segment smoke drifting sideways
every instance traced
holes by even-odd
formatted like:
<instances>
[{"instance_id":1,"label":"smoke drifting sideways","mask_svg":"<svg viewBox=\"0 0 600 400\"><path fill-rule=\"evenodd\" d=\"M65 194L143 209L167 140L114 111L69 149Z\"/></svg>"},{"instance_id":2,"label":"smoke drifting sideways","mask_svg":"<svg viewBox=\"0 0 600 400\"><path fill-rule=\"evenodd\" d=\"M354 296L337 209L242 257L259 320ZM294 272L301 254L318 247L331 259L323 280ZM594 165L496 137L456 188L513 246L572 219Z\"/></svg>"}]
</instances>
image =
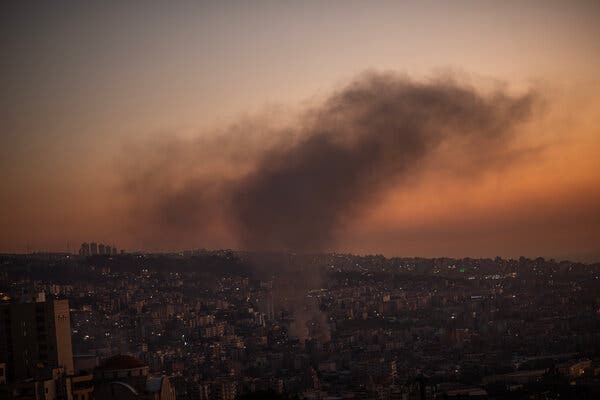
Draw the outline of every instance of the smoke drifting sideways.
<instances>
[{"instance_id":1,"label":"smoke drifting sideways","mask_svg":"<svg viewBox=\"0 0 600 400\"><path fill-rule=\"evenodd\" d=\"M512 96L501 90L486 94L450 78L440 78L426 82L418 82L393 74L370 73L361 75L351 83L332 94L318 105L302 112L292 123L275 126L269 117L242 121L221 132L185 140L170 136L128 152L128 162L122 170L134 234L139 235L153 248L178 247L191 241L205 247L224 247L212 241L216 236L245 250L306 253L327 250L334 246L339 232L347 223L377 203L390 190L406 184L427 167L428 161L442 145L473 161L471 169L495 167L504 159L510 161L513 154L507 149L518 124L530 116L537 97L534 93ZM288 262L268 263L263 261L254 264L255 273L269 279L275 276L277 303L294 313L294 320L289 327L291 334L302 340L312 336L327 342L329 335L327 319L315 298L308 295L309 290L322 287L323 282L319 269Z\"/></svg>"},{"instance_id":2,"label":"smoke drifting sideways","mask_svg":"<svg viewBox=\"0 0 600 400\"><path fill-rule=\"evenodd\" d=\"M496 160L505 153L519 123L531 116L538 97L533 91L522 95L512 95L501 89L484 93L448 77L421 82L393 74L367 73L335 92L318 105L306 110L292 123L286 126L271 127L268 120L243 121L220 133L187 140L172 138L140 148L128 157L135 161L121 171L124 176L134 230L147 236L147 242L160 241L164 247L166 238L197 238L198 242L210 243L210 236L221 235L234 241L238 248L253 250L312 252L331 248L335 243L338 231L348 222L375 204L389 190L405 184L425 168L428 159L441 146L460 149L462 155L479 160L473 168L485 168L485 160Z\"/></svg>"}]
</instances>

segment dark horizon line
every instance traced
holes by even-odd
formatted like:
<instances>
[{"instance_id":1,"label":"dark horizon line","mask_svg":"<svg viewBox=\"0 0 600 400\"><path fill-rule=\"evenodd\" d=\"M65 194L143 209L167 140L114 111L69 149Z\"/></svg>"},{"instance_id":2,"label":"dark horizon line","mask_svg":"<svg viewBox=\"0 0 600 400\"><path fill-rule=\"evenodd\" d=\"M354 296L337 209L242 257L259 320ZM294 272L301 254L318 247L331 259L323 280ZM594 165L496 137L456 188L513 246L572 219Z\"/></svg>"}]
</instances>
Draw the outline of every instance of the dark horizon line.
<instances>
[{"instance_id":1,"label":"dark horizon line","mask_svg":"<svg viewBox=\"0 0 600 400\"><path fill-rule=\"evenodd\" d=\"M310 252L299 252L280 250L281 251L269 250L244 250L228 248L216 248L212 249L202 248L201 248L174 251L152 251L140 250L126 251L122 249L116 255L100 254L83 256L75 252L67 251L51 251L37 250L25 252L21 251L15 252L0 252L0 257L7 256L43 255L54 256L95 257L115 257L133 255L156 256L192 256L201 253L209 253L230 252L236 254L267 254L288 255L295 256L299 255L308 256L321 256L325 255L334 256L373 257L382 257L385 259L413 259L436 260L442 259L459 260L493 260L498 259L510 261L511 260L517 261L522 258L530 260L535 260L540 258L547 262L553 262L557 263L566 262L588 265L600 264L600 254L594 253L583 253L567 256L527 256L523 255L517 256L482 256L478 257L468 256L420 256L416 255L408 256L401 256L399 255L389 256L379 253L357 253L332 251Z\"/></svg>"}]
</instances>

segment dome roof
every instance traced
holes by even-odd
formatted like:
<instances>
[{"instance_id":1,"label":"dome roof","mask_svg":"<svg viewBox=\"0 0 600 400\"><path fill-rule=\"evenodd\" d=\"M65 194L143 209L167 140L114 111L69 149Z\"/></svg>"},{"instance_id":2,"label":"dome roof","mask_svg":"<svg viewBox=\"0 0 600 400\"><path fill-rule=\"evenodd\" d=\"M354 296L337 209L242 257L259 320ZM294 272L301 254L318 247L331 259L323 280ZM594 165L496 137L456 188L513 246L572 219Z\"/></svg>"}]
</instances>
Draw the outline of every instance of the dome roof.
<instances>
[{"instance_id":1,"label":"dome roof","mask_svg":"<svg viewBox=\"0 0 600 400\"><path fill-rule=\"evenodd\" d=\"M140 368L146 366L138 358L128 355L117 355L104 360L97 369L108 370L116 370L129 369Z\"/></svg>"}]
</instances>

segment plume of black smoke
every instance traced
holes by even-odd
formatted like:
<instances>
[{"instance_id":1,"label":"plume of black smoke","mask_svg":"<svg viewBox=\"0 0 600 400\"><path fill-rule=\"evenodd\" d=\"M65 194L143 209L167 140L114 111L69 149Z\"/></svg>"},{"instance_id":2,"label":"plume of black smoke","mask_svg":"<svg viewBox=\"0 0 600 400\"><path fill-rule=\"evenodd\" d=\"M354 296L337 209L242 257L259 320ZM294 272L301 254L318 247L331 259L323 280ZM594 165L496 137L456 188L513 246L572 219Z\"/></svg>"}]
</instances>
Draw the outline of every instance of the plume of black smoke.
<instances>
[{"instance_id":1,"label":"plume of black smoke","mask_svg":"<svg viewBox=\"0 0 600 400\"><path fill-rule=\"evenodd\" d=\"M423 84L389 75L371 75L363 77L329 98L322 107L308 113L299 142L291 146L275 148L263 155L255 169L230 187L230 201L235 231L244 246L252 248L305 251L318 249L332 243L337 228L346 219L356 215L391 186L399 183L409 174L418 172L422 162L441 142L459 137L464 141L479 146L475 151L491 154L503 147L503 142L516 123L528 115L532 104L533 96L511 97L503 93L484 96L471 89L446 80Z\"/></svg>"},{"instance_id":2,"label":"plume of black smoke","mask_svg":"<svg viewBox=\"0 0 600 400\"><path fill-rule=\"evenodd\" d=\"M337 230L383 195L388 189L402 184L406 178L418 174L441 143L459 143L479 160L475 168L484 168L483 159L497 160L504 151L516 125L530 114L536 95L512 96L502 91L485 94L447 78L426 82L417 82L392 74L371 74L361 76L352 83L333 94L320 105L304 113L300 121L289 127L271 129L258 123L236 125L234 129L215 137L186 142L171 140L152 156L143 153L144 161L153 160L147 165L137 166L136 173L128 175L127 188L134 194L136 217L146 232L162 232L155 240L164 241L165 236L197 236L202 241L214 234L216 225L236 240L239 247L254 250L312 251L325 249L334 244Z\"/></svg>"},{"instance_id":3,"label":"plume of black smoke","mask_svg":"<svg viewBox=\"0 0 600 400\"><path fill-rule=\"evenodd\" d=\"M482 169L489 158L495 166L505 153L516 124L530 115L535 98L533 94L515 97L501 91L484 94L448 79L420 83L391 74L367 74L330 96L323 104L304 113L300 121L292 126L277 129L261 128L261 124L239 124L224 134L192 141L167 140L156 152L143 152L144 163L138 164L127 177L127 188L133 195L136 217L149 240L168 246L168 236L176 243L183 237L197 237L196 243L211 243L210 238L223 231L235 239L240 247L251 250L297 251L302 252L323 250L334 244L338 229L373 203L389 189L401 185L424 168L427 160L442 144L460 147L463 155L475 154L473 166ZM307 300L307 290L321 286L320 273L300 266L281 271L295 287L278 294L297 316L291 330L297 337L306 338L306 324L312 321L322 327L321 338L328 338L326 319L314 301Z\"/></svg>"}]
</instances>

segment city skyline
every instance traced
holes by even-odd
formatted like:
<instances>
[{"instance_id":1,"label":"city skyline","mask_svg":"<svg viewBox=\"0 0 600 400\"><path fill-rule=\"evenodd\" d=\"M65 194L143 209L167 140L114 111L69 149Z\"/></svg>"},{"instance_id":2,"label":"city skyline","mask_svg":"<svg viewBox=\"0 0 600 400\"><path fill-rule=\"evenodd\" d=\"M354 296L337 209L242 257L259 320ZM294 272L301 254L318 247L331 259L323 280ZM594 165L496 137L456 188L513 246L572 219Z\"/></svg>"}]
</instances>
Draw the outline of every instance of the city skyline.
<instances>
[{"instance_id":1,"label":"city skyline","mask_svg":"<svg viewBox=\"0 0 600 400\"><path fill-rule=\"evenodd\" d=\"M459 399L527 399L540 397L595 400L600 393L600 301L598 297L600 265L538 259L448 259L364 257L345 254L284 254L202 250L180 254L119 254L115 256L50 254L0 255L0 398L60 400L144 399L148 400L349 399L390 400L406 398L424 400Z\"/></svg>"}]
</instances>

